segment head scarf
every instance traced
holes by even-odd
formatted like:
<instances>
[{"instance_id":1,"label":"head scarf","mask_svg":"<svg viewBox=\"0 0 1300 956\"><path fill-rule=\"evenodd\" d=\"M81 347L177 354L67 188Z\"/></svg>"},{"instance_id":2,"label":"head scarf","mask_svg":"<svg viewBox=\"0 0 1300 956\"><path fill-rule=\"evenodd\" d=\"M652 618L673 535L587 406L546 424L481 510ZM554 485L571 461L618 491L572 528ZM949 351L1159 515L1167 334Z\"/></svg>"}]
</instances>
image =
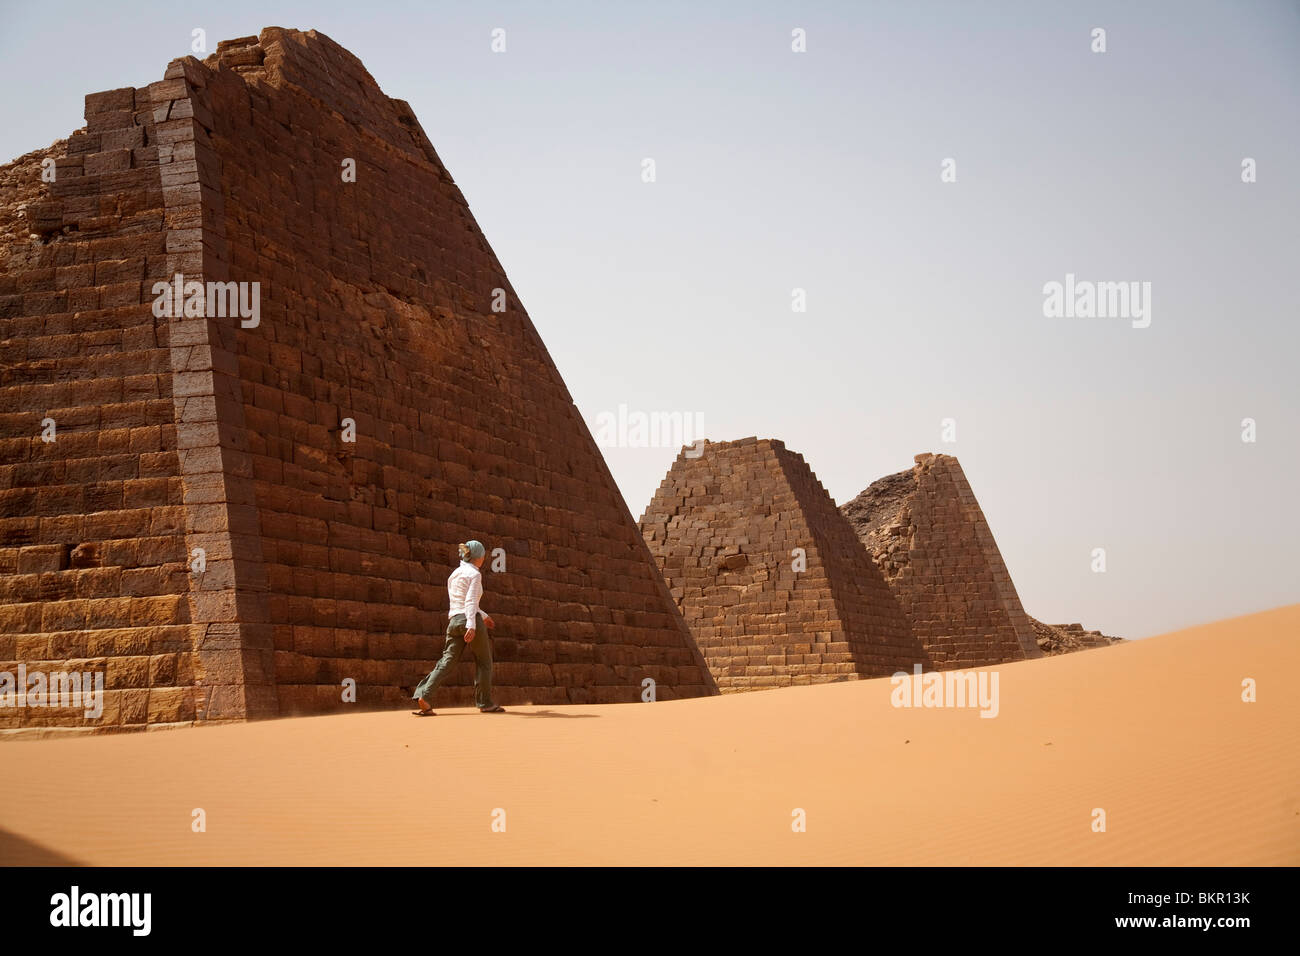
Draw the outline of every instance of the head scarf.
<instances>
[{"instance_id":1,"label":"head scarf","mask_svg":"<svg viewBox=\"0 0 1300 956\"><path fill-rule=\"evenodd\" d=\"M483 544L476 540L471 540L459 546L462 560L476 560L485 556L485 548Z\"/></svg>"}]
</instances>

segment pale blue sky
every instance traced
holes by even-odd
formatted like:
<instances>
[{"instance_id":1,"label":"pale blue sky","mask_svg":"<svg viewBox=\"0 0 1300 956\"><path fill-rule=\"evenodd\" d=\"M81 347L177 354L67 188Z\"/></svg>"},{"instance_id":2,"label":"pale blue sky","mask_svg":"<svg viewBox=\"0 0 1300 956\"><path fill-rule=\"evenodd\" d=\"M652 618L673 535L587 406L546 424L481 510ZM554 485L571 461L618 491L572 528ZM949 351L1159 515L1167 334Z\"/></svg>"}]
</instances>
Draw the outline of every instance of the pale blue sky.
<instances>
[{"instance_id":1,"label":"pale blue sky","mask_svg":"<svg viewBox=\"0 0 1300 956\"><path fill-rule=\"evenodd\" d=\"M1300 600L1300 448L1296 274L1300 248L1300 8L1293 2L603 4L599 3L171 3L0 3L0 83L6 91L0 161L47 144L81 125L84 93L156 80L202 26L210 44L272 25L321 30L359 56L389 95L408 100L470 203L588 421L617 406L701 414L710 438L776 437L804 455L838 503L927 450L960 458L1030 614L1135 637ZM1082 279L1152 282L1152 326L1138 330L1122 319L1044 319L1042 285L1070 272ZM634 515L639 517L677 450L609 449L607 459ZM791 313L791 288L807 289L808 313ZM1240 182L1242 157L1258 161L1258 183ZM1239 422L1258 420L1258 443L1241 443ZM940 442L940 420L956 418L958 442ZM1092 548L1107 548L1108 572L1091 573ZM1090 52L1092 28L1107 29L1107 53ZM790 52L792 28L807 30L808 52ZM944 157L957 160L957 183L939 182ZM658 182L640 182L642 158L656 159ZM492 28L506 29L507 53L490 52Z\"/></svg>"}]
</instances>

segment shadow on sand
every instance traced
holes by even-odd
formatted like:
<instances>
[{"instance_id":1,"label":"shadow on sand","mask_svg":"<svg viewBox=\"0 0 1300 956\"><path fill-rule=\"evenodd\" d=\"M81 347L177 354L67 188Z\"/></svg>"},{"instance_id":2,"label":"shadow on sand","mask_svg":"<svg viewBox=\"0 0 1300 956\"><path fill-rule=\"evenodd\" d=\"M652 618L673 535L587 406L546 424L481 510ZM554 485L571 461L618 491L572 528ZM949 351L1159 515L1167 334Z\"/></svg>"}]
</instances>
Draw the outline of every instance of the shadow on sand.
<instances>
[{"instance_id":1,"label":"shadow on sand","mask_svg":"<svg viewBox=\"0 0 1300 956\"><path fill-rule=\"evenodd\" d=\"M531 718L535 717L554 718L597 718L602 715L594 714L567 714L546 710L529 712L508 709L502 714L485 715L474 712L443 713L438 716L490 716L499 718L504 717L526 717Z\"/></svg>"},{"instance_id":2,"label":"shadow on sand","mask_svg":"<svg viewBox=\"0 0 1300 956\"><path fill-rule=\"evenodd\" d=\"M39 845L24 838L4 830L0 830L0 866L84 866L85 864Z\"/></svg>"}]
</instances>

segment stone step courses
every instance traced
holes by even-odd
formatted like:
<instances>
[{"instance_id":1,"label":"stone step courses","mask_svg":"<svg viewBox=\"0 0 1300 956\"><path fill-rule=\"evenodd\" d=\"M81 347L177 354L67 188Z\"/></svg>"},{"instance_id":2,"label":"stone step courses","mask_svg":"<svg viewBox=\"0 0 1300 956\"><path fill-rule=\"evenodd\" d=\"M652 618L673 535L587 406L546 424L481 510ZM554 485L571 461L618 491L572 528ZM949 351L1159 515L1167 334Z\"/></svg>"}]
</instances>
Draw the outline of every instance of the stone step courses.
<instances>
[{"instance_id":1,"label":"stone step courses","mask_svg":"<svg viewBox=\"0 0 1300 956\"><path fill-rule=\"evenodd\" d=\"M708 442L697 457L682 451L641 519L640 528L723 692L886 675L926 661L894 599L849 526L801 456L788 451L780 441L750 438L732 442ZM802 549L806 566L796 570L796 549Z\"/></svg>"},{"instance_id":2,"label":"stone step courses","mask_svg":"<svg viewBox=\"0 0 1300 956\"><path fill-rule=\"evenodd\" d=\"M880 479L841 508L902 607L914 632L939 668L974 667L1041 656L1033 632L987 522L956 457L924 454L916 456L913 469Z\"/></svg>"},{"instance_id":3,"label":"stone step courses","mask_svg":"<svg viewBox=\"0 0 1300 956\"><path fill-rule=\"evenodd\" d=\"M0 555L13 548L13 571L0 571L0 633L35 636L57 627L185 626L192 636L190 711L205 721L342 709L341 681L354 678L360 706L397 706L441 652L447 612L445 584L458 542L476 536L506 555L505 572L488 572L486 606L498 621L499 698L503 703L637 701L651 677L659 700L717 692L712 678L558 372L456 186L406 103L385 96L357 59L323 35L273 28L223 44L205 62L182 57L150 86L88 96L85 125L55 151L58 183L38 190L41 151L0 170ZM259 283L261 324L245 329L236 317L152 318L152 285L178 272L190 279ZM449 702L466 702L473 673L466 663L446 692ZM209 555L203 576L176 570L197 545ZM57 446L39 444L40 421L51 414L61 423ZM95 560L75 569L63 549L94 548ZM146 609L148 621L122 620L118 600ZM356 443L340 441L342 419L356 421ZM344 157L358 162L355 184L340 177ZM507 312L491 311L497 288L506 292Z\"/></svg>"}]
</instances>

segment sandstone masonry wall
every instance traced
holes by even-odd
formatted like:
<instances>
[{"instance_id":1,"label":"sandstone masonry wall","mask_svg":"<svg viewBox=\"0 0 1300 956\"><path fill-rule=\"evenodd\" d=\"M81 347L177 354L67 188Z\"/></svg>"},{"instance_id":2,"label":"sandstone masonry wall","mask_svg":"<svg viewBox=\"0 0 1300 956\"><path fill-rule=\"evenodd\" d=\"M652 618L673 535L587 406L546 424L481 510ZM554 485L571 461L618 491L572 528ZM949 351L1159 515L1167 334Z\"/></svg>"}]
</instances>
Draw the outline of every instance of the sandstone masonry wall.
<instances>
[{"instance_id":1,"label":"sandstone masonry wall","mask_svg":"<svg viewBox=\"0 0 1300 956\"><path fill-rule=\"evenodd\" d=\"M0 670L8 659L68 663L82 654L143 659L126 678L109 659L110 687L136 692L119 725L338 710L343 679L355 679L360 705L399 705L441 651L456 543L472 536L503 552L503 572L485 563L485 605L499 624L494 642L498 699L505 703L638 701L646 676L655 679L658 699L716 693L716 687L563 381L462 197L406 103L386 97L356 58L321 34L269 28L258 36L223 42L207 61L175 60L159 84L87 98L87 130L72 135L55 186L18 216L11 209L39 175L39 153L3 169L0 188L16 182L0 217L0 344L6 397L0 482ZM260 323L246 329L236 317L153 318L151 286L178 273L188 280L259 283ZM473 668L466 662L440 701L469 703ZM59 421L59 443L41 445L39 421L48 414ZM206 571L191 574L183 562L196 546L207 553ZM22 219L42 238L17 240L5 227ZM356 160L356 182L340 175L345 159ZM68 716L28 711L39 719L68 724ZM343 441L344 419L355 421L355 442Z\"/></svg>"},{"instance_id":2,"label":"sandstone masonry wall","mask_svg":"<svg viewBox=\"0 0 1300 956\"><path fill-rule=\"evenodd\" d=\"M1125 639L1105 635L1098 631L1085 629L1078 623L1055 625L1048 625L1031 617L1029 620L1035 634L1039 648L1045 656L1050 656L1124 643Z\"/></svg>"},{"instance_id":3,"label":"sandstone masonry wall","mask_svg":"<svg viewBox=\"0 0 1300 956\"><path fill-rule=\"evenodd\" d=\"M927 661L894 599L848 524L800 455L789 452L780 441L749 438L734 442L704 444L697 458L689 448L680 454L641 519L640 528L722 691L726 692L886 675ZM796 547L806 553L806 570L794 570Z\"/></svg>"},{"instance_id":4,"label":"sandstone masonry wall","mask_svg":"<svg viewBox=\"0 0 1300 956\"><path fill-rule=\"evenodd\" d=\"M101 728L191 720L195 711L192 623L185 558L183 489L178 456L168 322L153 317L148 286L173 270L167 237L160 137L150 89L122 88L85 97L86 128L51 146L0 168L0 505L0 670L97 671L105 678L104 713L92 720L79 708L0 709L0 728L90 725ZM54 183L42 182L42 159L54 159ZM42 441L45 420L53 420L53 441Z\"/></svg>"},{"instance_id":5,"label":"sandstone masonry wall","mask_svg":"<svg viewBox=\"0 0 1300 956\"><path fill-rule=\"evenodd\" d=\"M918 455L913 470L882 478L841 508L883 575L931 659L938 668L972 667L1041 656L1035 636L987 523L958 461L949 455Z\"/></svg>"}]
</instances>

